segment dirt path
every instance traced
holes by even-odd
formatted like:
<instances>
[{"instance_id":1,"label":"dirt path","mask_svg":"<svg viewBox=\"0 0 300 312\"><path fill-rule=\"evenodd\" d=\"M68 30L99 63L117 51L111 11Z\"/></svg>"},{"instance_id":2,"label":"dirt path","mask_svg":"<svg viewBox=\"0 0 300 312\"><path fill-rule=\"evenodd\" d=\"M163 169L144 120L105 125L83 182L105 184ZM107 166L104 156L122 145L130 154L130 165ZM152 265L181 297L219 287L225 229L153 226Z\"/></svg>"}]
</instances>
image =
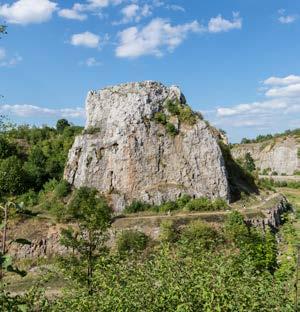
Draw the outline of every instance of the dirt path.
<instances>
[{"instance_id":1,"label":"dirt path","mask_svg":"<svg viewBox=\"0 0 300 312\"><path fill-rule=\"evenodd\" d=\"M165 214L145 215L125 216L119 219L126 220L147 220L152 219L154 220L158 218L163 219L172 218L176 218L193 216L197 217L198 216L208 216L215 215L213 216L220 215L225 215L229 213L233 210L240 211L238 212L245 213L252 213L259 212L262 207L266 205L266 203L267 203L273 199L280 196L280 194L278 193L274 193L263 200L260 204L240 209L235 209L231 207L233 209L231 210L222 211L204 212L184 212Z\"/></svg>"}]
</instances>

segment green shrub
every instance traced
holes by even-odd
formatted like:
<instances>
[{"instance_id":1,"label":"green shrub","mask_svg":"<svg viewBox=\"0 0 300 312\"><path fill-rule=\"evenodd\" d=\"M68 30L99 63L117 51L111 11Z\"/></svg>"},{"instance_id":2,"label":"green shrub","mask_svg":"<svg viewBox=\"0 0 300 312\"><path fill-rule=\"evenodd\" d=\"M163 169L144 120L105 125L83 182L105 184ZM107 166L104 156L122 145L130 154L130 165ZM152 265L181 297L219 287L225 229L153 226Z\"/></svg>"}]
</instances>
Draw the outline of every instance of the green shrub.
<instances>
[{"instance_id":1,"label":"green shrub","mask_svg":"<svg viewBox=\"0 0 300 312\"><path fill-rule=\"evenodd\" d=\"M156 122L164 125L167 123L167 118L165 114L161 112L157 112L157 114L156 112L154 118Z\"/></svg>"},{"instance_id":2,"label":"green shrub","mask_svg":"<svg viewBox=\"0 0 300 312\"><path fill-rule=\"evenodd\" d=\"M16 148L16 146L10 143L7 139L2 136L0 136L0 159L2 159L15 155L17 151Z\"/></svg>"},{"instance_id":3,"label":"green shrub","mask_svg":"<svg viewBox=\"0 0 300 312\"><path fill-rule=\"evenodd\" d=\"M174 137L175 136L178 134L178 131L174 124L173 124L169 122L166 125L166 130L168 134Z\"/></svg>"},{"instance_id":4,"label":"green shrub","mask_svg":"<svg viewBox=\"0 0 300 312\"><path fill-rule=\"evenodd\" d=\"M166 242L173 243L177 241L179 237L179 234L176 228L176 227L175 223L171 220L163 220L161 224L160 225L160 240L164 242Z\"/></svg>"},{"instance_id":5,"label":"green shrub","mask_svg":"<svg viewBox=\"0 0 300 312\"><path fill-rule=\"evenodd\" d=\"M224 210L229 209L229 205L228 204L224 199L218 198L217 199L213 201L213 204L214 210Z\"/></svg>"},{"instance_id":6,"label":"green shrub","mask_svg":"<svg viewBox=\"0 0 300 312\"><path fill-rule=\"evenodd\" d=\"M170 202L166 202L159 206L159 212L165 212L163 213L174 211L178 209L178 207L177 203L173 201L168 201Z\"/></svg>"},{"instance_id":7,"label":"green shrub","mask_svg":"<svg viewBox=\"0 0 300 312\"><path fill-rule=\"evenodd\" d=\"M197 115L193 112L189 106L184 106L186 107L180 108L179 120L183 123L189 124L190 125L194 125L197 121Z\"/></svg>"},{"instance_id":8,"label":"green shrub","mask_svg":"<svg viewBox=\"0 0 300 312\"><path fill-rule=\"evenodd\" d=\"M191 201L192 197L190 195L186 194L182 194L177 200L177 204L179 209L184 209L184 208L188 203L189 202Z\"/></svg>"},{"instance_id":9,"label":"green shrub","mask_svg":"<svg viewBox=\"0 0 300 312\"><path fill-rule=\"evenodd\" d=\"M37 193L33 190L30 190L18 197L18 201L19 203L23 202L24 203L26 207L32 207L38 204L39 200L39 197Z\"/></svg>"},{"instance_id":10,"label":"green shrub","mask_svg":"<svg viewBox=\"0 0 300 312\"><path fill-rule=\"evenodd\" d=\"M278 173L275 171L273 171L272 174L274 176L278 176Z\"/></svg>"},{"instance_id":11,"label":"green shrub","mask_svg":"<svg viewBox=\"0 0 300 312\"><path fill-rule=\"evenodd\" d=\"M139 231L131 230L125 230L118 236L117 241L117 249L120 254L129 253L134 253L142 251L146 248L149 238L143 233Z\"/></svg>"},{"instance_id":12,"label":"green shrub","mask_svg":"<svg viewBox=\"0 0 300 312\"><path fill-rule=\"evenodd\" d=\"M55 186L54 193L56 197L60 199L67 196L71 191L71 186L66 180L62 180Z\"/></svg>"},{"instance_id":13,"label":"green shrub","mask_svg":"<svg viewBox=\"0 0 300 312\"><path fill-rule=\"evenodd\" d=\"M169 100L166 101L165 106L170 114L173 115L179 115L180 113L180 102L176 99L175 101Z\"/></svg>"},{"instance_id":14,"label":"green shrub","mask_svg":"<svg viewBox=\"0 0 300 312\"><path fill-rule=\"evenodd\" d=\"M27 189L27 185L26 180L27 176L23 169L21 160L18 159L17 156L11 156L7 158L0 161L0 194L16 195L21 194Z\"/></svg>"},{"instance_id":15,"label":"green shrub","mask_svg":"<svg viewBox=\"0 0 300 312\"><path fill-rule=\"evenodd\" d=\"M101 132L101 129L98 127L88 127L88 128L83 130L83 134L93 135L94 134Z\"/></svg>"},{"instance_id":16,"label":"green shrub","mask_svg":"<svg viewBox=\"0 0 300 312\"><path fill-rule=\"evenodd\" d=\"M124 212L127 213L134 213L141 212L145 211L150 210L151 206L150 204L144 202L138 201L133 201L130 205L125 207Z\"/></svg>"},{"instance_id":17,"label":"green shrub","mask_svg":"<svg viewBox=\"0 0 300 312\"><path fill-rule=\"evenodd\" d=\"M200 249L209 249L215 246L221 242L221 236L216 229L206 223L199 220L196 220L187 225L184 229L181 235L180 240L181 244L188 248L193 247L200 247Z\"/></svg>"},{"instance_id":18,"label":"green shrub","mask_svg":"<svg viewBox=\"0 0 300 312\"><path fill-rule=\"evenodd\" d=\"M187 203L185 207L185 210L190 211L210 211L214 210L214 206L212 202L212 201L207 198L203 197L199 197L201 198L194 199Z\"/></svg>"},{"instance_id":19,"label":"green shrub","mask_svg":"<svg viewBox=\"0 0 300 312\"><path fill-rule=\"evenodd\" d=\"M300 170L296 170L296 172L295 170L293 174L296 175L300 175Z\"/></svg>"}]
</instances>

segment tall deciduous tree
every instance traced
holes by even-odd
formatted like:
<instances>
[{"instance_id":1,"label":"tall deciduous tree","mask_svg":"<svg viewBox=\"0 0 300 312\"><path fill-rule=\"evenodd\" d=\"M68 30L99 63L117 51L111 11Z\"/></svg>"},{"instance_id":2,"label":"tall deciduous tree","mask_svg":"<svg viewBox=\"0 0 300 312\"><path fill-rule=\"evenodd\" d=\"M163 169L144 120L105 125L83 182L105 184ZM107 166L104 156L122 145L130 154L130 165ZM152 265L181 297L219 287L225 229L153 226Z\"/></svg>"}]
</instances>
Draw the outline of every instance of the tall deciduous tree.
<instances>
[{"instance_id":1,"label":"tall deciduous tree","mask_svg":"<svg viewBox=\"0 0 300 312\"><path fill-rule=\"evenodd\" d=\"M74 227L62 230L61 243L73 251L73 256L63 259L62 258L64 268L67 268L67 273L71 275L72 279L77 279L81 284L86 282L90 295L92 292L92 284L93 274L97 258L106 251L105 243L107 239L107 230L111 222L111 210L104 198L98 197L97 190L83 187L76 191L73 198L67 208L66 214L70 217L70 220L76 224Z\"/></svg>"}]
</instances>

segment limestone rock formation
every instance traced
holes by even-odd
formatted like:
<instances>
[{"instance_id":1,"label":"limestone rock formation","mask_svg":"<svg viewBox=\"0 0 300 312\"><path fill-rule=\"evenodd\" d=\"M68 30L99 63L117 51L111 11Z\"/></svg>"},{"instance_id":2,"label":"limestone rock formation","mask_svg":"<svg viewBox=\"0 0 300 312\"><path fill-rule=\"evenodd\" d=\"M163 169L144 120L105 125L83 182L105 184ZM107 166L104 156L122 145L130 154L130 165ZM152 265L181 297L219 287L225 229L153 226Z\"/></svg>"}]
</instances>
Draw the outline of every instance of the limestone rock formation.
<instances>
[{"instance_id":1,"label":"limestone rock formation","mask_svg":"<svg viewBox=\"0 0 300 312\"><path fill-rule=\"evenodd\" d=\"M247 152L249 152L254 160L257 168L258 168L262 174L264 170L266 172L271 175L273 171L280 175L284 174L287 175L293 175L295 172L300 171L300 139L294 136L285 136L287 137L277 138L272 140L259 143L242 144L234 146L232 150L232 154L235 159L244 158Z\"/></svg>"},{"instance_id":2,"label":"limestone rock formation","mask_svg":"<svg viewBox=\"0 0 300 312\"><path fill-rule=\"evenodd\" d=\"M202 119L200 115L192 112L179 88L173 86L169 88L157 82L147 81L138 83L129 83L111 87L89 93L86 102L87 122L83 134L77 137L70 151L64 177L77 188L83 186L95 187L108 198L116 211L122 211L125 206L136 200L157 204L178 198L182 194L189 194L195 197L206 196L212 198L220 197L228 200L230 196L225 165L218 143L210 128Z\"/></svg>"}]
</instances>

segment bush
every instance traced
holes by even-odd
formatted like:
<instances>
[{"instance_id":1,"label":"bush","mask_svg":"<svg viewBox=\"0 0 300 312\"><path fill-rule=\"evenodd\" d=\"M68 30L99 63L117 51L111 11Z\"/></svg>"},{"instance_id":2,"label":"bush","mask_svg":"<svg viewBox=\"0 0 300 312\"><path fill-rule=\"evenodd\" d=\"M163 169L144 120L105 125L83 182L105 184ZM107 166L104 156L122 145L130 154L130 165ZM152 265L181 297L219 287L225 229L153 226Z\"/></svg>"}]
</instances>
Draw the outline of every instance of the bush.
<instances>
[{"instance_id":1,"label":"bush","mask_svg":"<svg viewBox=\"0 0 300 312\"><path fill-rule=\"evenodd\" d=\"M197 122L197 115L192 111L190 107L186 106L185 107L180 109L180 113L179 118L181 122L188 124L192 126L193 125Z\"/></svg>"},{"instance_id":2,"label":"bush","mask_svg":"<svg viewBox=\"0 0 300 312\"><path fill-rule=\"evenodd\" d=\"M126 208L124 210L125 213L134 213L146 211L150 209L151 207L151 205L147 203L139 201L134 201L128 206L126 206Z\"/></svg>"},{"instance_id":3,"label":"bush","mask_svg":"<svg viewBox=\"0 0 300 312\"><path fill-rule=\"evenodd\" d=\"M146 248L149 238L143 233L139 231L131 230L126 230L121 233L117 239L117 249L120 254L130 253L134 253L142 251Z\"/></svg>"},{"instance_id":4,"label":"bush","mask_svg":"<svg viewBox=\"0 0 300 312\"><path fill-rule=\"evenodd\" d=\"M163 212L164 213L173 211L178 209L178 207L177 203L173 201L168 201L170 202L163 203L163 204L159 206L159 212Z\"/></svg>"},{"instance_id":5,"label":"bush","mask_svg":"<svg viewBox=\"0 0 300 312\"><path fill-rule=\"evenodd\" d=\"M160 225L160 240L164 242L166 242L173 243L177 241L179 237L179 234L176 228L176 226L172 220L163 220L161 224Z\"/></svg>"},{"instance_id":6,"label":"bush","mask_svg":"<svg viewBox=\"0 0 300 312\"><path fill-rule=\"evenodd\" d=\"M210 211L214 210L214 206L212 202L212 201L207 198L203 197L199 197L201 198L194 199L187 203L185 207L185 210L190 211Z\"/></svg>"},{"instance_id":7,"label":"bush","mask_svg":"<svg viewBox=\"0 0 300 312\"><path fill-rule=\"evenodd\" d=\"M22 167L22 163L16 156L12 156L0 161L0 194L4 194L15 195L21 194L25 191L27 186L26 183L26 175Z\"/></svg>"},{"instance_id":8,"label":"bush","mask_svg":"<svg viewBox=\"0 0 300 312\"><path fill-rule=\"evenodd\" d=\"M87 134L92 135L100 132L102 130L98 127L90 127L86 129L84 129L83 134Z\"/></svg>"},{"instance_id":9,"label":"bush","mask_svg":"<svg viewBox=\"0 0 300 312\"><path fill-rule=\"evenodd\" d=\"M166 130L168 134L174 137L175 136L178 134L178 131L174 124L168 122L166 125Z\"/></svg>"},{"instance_id":10,"label":"bush","mask_svg":"<svg viewBox=\"0 0 300 312\"><path fill-rule=\"evenodd\" d=\"M39 200L38 194L33 190L30 190L18 197L18 201L19 203L23 202L27 207L32 207L38 204Z\"/></svg>"},{"instance_id":11,"label":"bush","mask_svg":"<svg viewBox=\"0 0 300 312\"><path fill-rule=\"evenodd\" d=\"M190 195L186 194L182 194L178 200L177 198L177 204L179 209L184 209L184 208L187 204L187 203L191 201L192 197Z\"/></svg>"},{"instance_id":12,"label":"bush","mask_svg":"<svg viewBox=\"0 0 300 312\"><path fill-rule=\"evenodd\" d=\"M70 192L71 190L71 186L66 180L62 180L55 186L54 193L56 197L60 199L67 196Z\"/></svg>"},{"instance_id":13,"label":"bush","mask_svg":"<svg viewBox=\"0 0 300 312\"><path fill-rule=\"evenodd\" d=\"M17 153L16 147L12 144L5 138L1 136L0 137L0 159L3 159L12 156Z\"/></svg>"},{"instance_id":14,"label":"bush","mask_svg":"<svg viewBox=\"0 0 300 312\"><path fill-rule=\"evenodd\" d=\"M214 210L224 210L229 209L229 207L228 203L224 200L220 198L217 198L214 202L213 200L213 204Z\"/></svg>"},{"instance_id":15,"label":"bush","mask_svg":"<svg viewBox=\"0 0 300 312\"><path fill-rule=\"evenodd\" d=\"M209 225L201 221L197 220L187 225L184 229L181 235L180 242L188 248L193 247L208 249L214 247L221 242L221 236L216 229Z\"/></svg>"},{"instance_id":16,"label":"bush","mask_svg":"<svg viewBox=\"0 0 300 312\"><path fill-rule=\"evenodd\" d=\"M176 99L175 101L169 100L166 101L165 106L170 114L173 115L179 115L180 113L180 104L178 100Z\"/></svg>"},{"instance_id":17,"label":"bush","mask_svg":"<svg viewBox=\"0 0 300 312\"><path fill-rule=\"evenodd\" d=\"M157 112L157 114L156 112L154 118L156 122L164 125L167 123L167 118L165 114L161 112Z\"/></svg>"}]
</instances>

